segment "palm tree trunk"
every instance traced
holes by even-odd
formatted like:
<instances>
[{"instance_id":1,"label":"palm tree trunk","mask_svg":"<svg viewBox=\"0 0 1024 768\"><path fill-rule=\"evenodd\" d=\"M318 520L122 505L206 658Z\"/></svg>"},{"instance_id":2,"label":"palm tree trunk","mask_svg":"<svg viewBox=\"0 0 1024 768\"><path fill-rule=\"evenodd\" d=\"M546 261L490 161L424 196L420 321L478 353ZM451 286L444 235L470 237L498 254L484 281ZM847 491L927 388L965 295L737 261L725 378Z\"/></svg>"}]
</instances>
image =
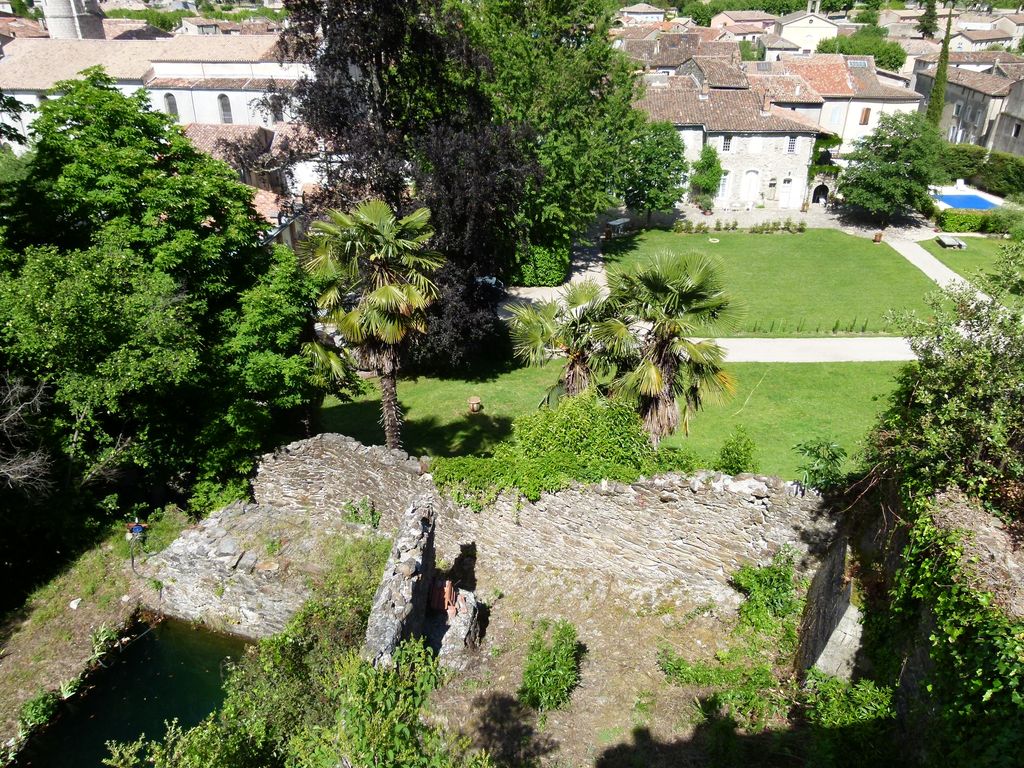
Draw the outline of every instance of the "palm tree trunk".
<instances>
[{"instance_id":1,"label":"palm tree trunk","mask_svg":"<svg viewBox=\"0 0 1024 768\"><path fill-rule=\"evenodd\" d=\"M397 395L397 356L394 347L389 347L381 353L380 365L378 372L380 378L382 421L385 437L386 446L391 449L397 449L401 447L400 429L401 423L401 413Z\"/></svg>"},{"instance_id":2,"label":"palm tree trunk","mask_svg":"<svg viewBox=\"0 0 1024 768\"><path fill-rule=\"evenodd\" d=\"M565 370L565 387L567 396L574 397L586 391L590 385L590 371L586 364L577 360L570 359Z\"/></svg>"}]
</instances>

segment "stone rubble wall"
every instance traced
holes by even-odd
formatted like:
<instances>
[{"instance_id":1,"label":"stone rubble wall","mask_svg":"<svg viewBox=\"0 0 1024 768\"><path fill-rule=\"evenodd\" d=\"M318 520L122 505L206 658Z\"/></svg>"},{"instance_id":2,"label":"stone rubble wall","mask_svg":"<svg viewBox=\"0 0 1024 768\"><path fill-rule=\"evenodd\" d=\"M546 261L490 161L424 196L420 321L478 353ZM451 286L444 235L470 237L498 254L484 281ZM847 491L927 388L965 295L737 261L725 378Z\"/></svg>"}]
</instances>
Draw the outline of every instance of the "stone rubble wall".
<instances>
[{"instance_id":1,"label":"stone rubble wall","mask_svg":"<svg viewBox=\"0 0 1024 768\"><path fill-rule=\"evenodd\" d=\"M434 552L433 547L435 515L432 497L426 496L413 503L401 520L382 579L374 598L369 618L363 656L374 664L390 664L394 653L401 641L407 638L421 635L434 574Z\"/></svg>"},{"instance_id":2,"label":"stone rubble wall","mask_svg":"<svg viewBox=\"0 0 1024 768\"><path fill-rule=\"evenodd\" d=\"M576 487L540 497L535 503L504 497L480 513L450 505L439 517L436 547L448 560L461 544L475 542L479 557L514 574L533 568L565 572L588 582L611 586L641 601L671 600L693 605L709 601L736 606L740 597L729 585L729 578L742 564L766 564L785 545L798 551L804 572L812 572L834 538L835 525L820 496L774 478L754 476L730 477L703 471L692 477L670 475L627 485L607 483L591 487Z\"/></svg>"},{"instance_id":3,"label":"stone rubble wall","mask_svg":"<svg viewBox=\"0 0 1024 768\"><path fill-rule=\"evenodd\" d=\"M797 653L797 666L801 671L815 666L829 673L849 679L859 644L860 637L859 612L851 603L852 585L846 574L848 544L845 536L839 536L823 557L820 565L809 586L799 635L800 643Z\"/></svg>"},{"instance_id":4,"label":"stone rubble wall","mask_svg":"<svg viewBox=\"0 0 1024 768\"><path fill-rule=\"evenodd\" d=\"M381 515L381 529L393 530L413 499L433 490L433 484L423 475L427 463L425 459L410 457L405 451L388 449L381 446L365 446L354 439L342 435L327 433L295 442L262 457L253 487L254 496L258 504L280 508L334 514L348 503L369 498Z\"/></svg>"},{"instance_id":5,"label":"stone rubble wall","mask_svg":"<svg viewBox=\"0 0 1024 768\"><path fill-rule=\"evenodd\" d=\"M834 537L835 525L821 498L774 478L697 473L694 477L671 475L627 485L612 483L566 489L532 502L505 497L478 514L438 495L422 461L381 447L368 447L341 435L326 434L291 444L263 458L254 485L255 504L233 504L199 523L143 566L145 576L161 583L148 600L151 609L254 638L278 632L308 596L310 582L331 563L331 545L340 537L373 534L372 529L345 521L345 504L367 498L381 514L380 531L392 534L409 508L429 505L436 519L434 547L445 561L454 562L463 546L474 544L480 568L518 582L538 568L648 602L671 601L681 606L715 601L726 606L740 603L728 579L742 564L766 564L783 545L797 549L806 573L812 573Z\"/></svg>"}]
</instances>

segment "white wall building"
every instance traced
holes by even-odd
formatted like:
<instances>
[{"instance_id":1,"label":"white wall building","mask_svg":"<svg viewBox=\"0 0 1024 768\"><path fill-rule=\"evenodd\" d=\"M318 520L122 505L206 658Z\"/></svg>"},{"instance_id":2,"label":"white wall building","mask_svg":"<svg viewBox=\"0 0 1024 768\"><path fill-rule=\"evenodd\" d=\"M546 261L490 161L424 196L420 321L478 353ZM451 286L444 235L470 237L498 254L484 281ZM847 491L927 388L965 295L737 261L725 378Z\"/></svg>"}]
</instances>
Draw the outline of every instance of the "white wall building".
<instances>
[{"instance_id":1,"label":"white wall building","mask_svg":"<svg viewBox=\"0 0 1024 768\"><path fill-rule=\"evenodd\" d=\"M660 23L665 20L665 10L649 4L643 3L640 3L621 8L618 13L620 20L625 24L643 24Z\"/></svg>"},{"instance_id":2,"label":"white wall building","mask_svg":"<svg viewBox=\"0 0 1024 768\"><path fill-rule=\"evenodd\" d=\"M780 17L773 30L774 34L799 46L801 54L809 54L815 52L820 42L838 36L839 25L822 14L808 10L796 12Z\"/></svg>"},{"instance_id":3,"label":"white wall building","mask_svg":"<svg viewBox=\"0 0 1024 768\"><path fill-rule=\"evenodd\" d=\"M818 126L796 114L772 106L751 90L703 90L677 85L649 87L638 104L653 120L671 122L677 127L686 149L686 158L692 163L698 158L705 144L710 144L718 152L724 173L715 199L716 207L738 210L761 206L774 209L795 210L802 206L807 196L807 174L815 139L822 132Z\"/></svg>"}]
</instances>

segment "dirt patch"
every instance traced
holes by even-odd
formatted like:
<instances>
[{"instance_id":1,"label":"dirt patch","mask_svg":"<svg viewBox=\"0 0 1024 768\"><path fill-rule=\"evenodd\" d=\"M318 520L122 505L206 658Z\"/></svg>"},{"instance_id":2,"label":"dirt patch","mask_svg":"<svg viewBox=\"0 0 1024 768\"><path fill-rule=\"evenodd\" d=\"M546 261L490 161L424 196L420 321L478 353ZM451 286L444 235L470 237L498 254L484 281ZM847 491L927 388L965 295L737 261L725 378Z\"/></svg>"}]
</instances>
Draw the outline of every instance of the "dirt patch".
<instances>
[{"instance_id":1,"label":"dirt patch","mask_svg":"<svg viewBox=\"0 0 1024 768\"><path fill-rule=\"evenodd\" d=\"M728 645L735 618L731 609L667 602L656 607L630 602L610 583L594 583L585 572L522 573L515 579L506 571L492 572L476 569L476 594L490 604L489 620L479 656L468 671L454 676L435 695L432 708L436 720L469 736L477 746L487 748L499 765L620 766L675 766L706 763L705 751L693 739L700 717L694 700L698 691L669 684L657 664L658 648L665 643L691 659L709 658ZM566 619L574 624L586 649L581 668L581 682L567 707L540 718L516 700L526 652L537 619Z\"/></svg>"}]
</instances>

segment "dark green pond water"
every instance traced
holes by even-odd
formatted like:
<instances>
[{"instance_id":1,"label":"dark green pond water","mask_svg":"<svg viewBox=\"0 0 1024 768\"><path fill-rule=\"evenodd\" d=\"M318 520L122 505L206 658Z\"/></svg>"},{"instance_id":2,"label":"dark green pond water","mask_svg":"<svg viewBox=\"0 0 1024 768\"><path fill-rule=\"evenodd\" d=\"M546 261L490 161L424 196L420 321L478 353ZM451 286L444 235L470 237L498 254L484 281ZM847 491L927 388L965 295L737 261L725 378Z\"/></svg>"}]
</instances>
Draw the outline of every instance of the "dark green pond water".
<instances>
[{"instance_id":1,"label":"dark green pond water","mask_svg":"<svg viewBox=\"0 0 1024 768\"><path fill-rule=\"evenodd\" d=\"M107 753L105 742L109 740L131 741L143 733L152 738L164 735L166 721L176 718L185 726L195 725L223 702L222 673L226 660L240 658L246 643L237 638L194 628L186 623L168 620L162 622L123 651L110 655L113 663L94 678L95 684L85 695L77 695L63 704L60 717L22 753L17 765L35 768L100 768Z\"/></svg>"}]
</instances>

